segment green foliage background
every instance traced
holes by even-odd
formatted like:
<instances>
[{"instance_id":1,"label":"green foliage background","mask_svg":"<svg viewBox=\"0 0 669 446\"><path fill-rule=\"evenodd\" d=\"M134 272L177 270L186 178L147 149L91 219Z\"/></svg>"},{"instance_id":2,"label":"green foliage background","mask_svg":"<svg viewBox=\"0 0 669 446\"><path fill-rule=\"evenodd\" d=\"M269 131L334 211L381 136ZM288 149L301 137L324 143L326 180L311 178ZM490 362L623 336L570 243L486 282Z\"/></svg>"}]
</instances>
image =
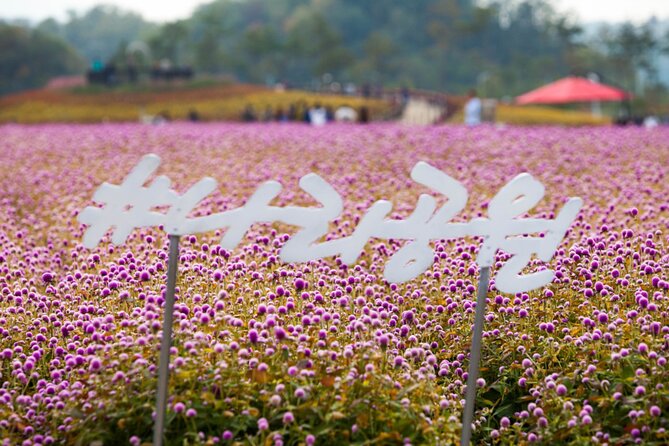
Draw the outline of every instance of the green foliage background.
<instances>
[{"instance_id":1,"label":"green foliage background","mask_svg":"<svg viewBox=\"0 0 669 446\"><path fill-rule=\"evenodd\" d=\"M660 85L655 64L659 54L668 49L667 39L654 32L649 24L604 28L596 39L582 37L581 26L569 17L555 11L547 0L476 1L465 0L215 0L197 8L189 18L159 25L147 22L140 15L110 6L98 6L79 16L72 12L65 23L50 19L38 24L34 30L63 46L66 42L87 61L114 61L121 69L127 61L127 45L138 40L147 44L151 54L140 61L147 70L151 63L166 59L177 65L191 65L198 74L227 75L240 81L259 83L287 82L297 87L316 87L324 74L329 73L336 82L418 88L461 93L474 86L485 96L513 96L568 74L584 75L596 71L602 81L633 91L636 95ZM17 82L15 73L2 73L0 92L39 86L42 79L32 78L25 82ZM62 52L45 51L54 59L63 62ZM15 28L0 24L5 33L18 34ZM0 43L5 58L6 40L3 34ZM60 73L73 72L72 65L60 69ZM639 82L639 74L645 79L645 84ZM19 51L15 57L27 57Z\"/></svg>"},{"instance_id":2,"label":"green foliage background","mask_svg":"<svg viewBox=\"0 0 669 446\"><path fill-rule=\"evenodd\" d=\"M63 74L75 73L81 71L85 65L83 60L72 47L62 40L51 35L38 30L32 30L17 26L0 24L0 94L29 88L46 83L52 77Z\"/></svg>"}]
</instances>

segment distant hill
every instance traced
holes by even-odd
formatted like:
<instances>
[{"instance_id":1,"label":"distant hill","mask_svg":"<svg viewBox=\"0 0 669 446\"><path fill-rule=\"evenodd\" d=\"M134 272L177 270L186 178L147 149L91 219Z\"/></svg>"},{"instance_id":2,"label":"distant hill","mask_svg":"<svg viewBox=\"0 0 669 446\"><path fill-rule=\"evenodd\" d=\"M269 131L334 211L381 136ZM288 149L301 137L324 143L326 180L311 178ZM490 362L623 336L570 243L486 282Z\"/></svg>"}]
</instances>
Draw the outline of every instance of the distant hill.
<instances>
[{"instance_id":1,"label":"distant hill","mask_svg":"<svg viewBox=\"0 0 669 446\"><path fill-rule=\"evenodd\" d=\"M576 27L541 0L481 3L474 0L343 0L333 1L311 0L216 0L199 7L190 18L159 26L146 22L139 15L107 6L99 6L82 15L73 15L64 24L51 19L39 24L38 30L62 37L90 62L96 59L113 60L121 67L127 60L127 44L138 39L148 43L150 55L146 63L166 59L177 65L190 65L199 73L228 74L244 82L267 83L281 81L308 88L323 81L323 76L341 84L348 83L393 86L406 86L445 91L463 92L475 86L488 95L514 95L538 84L569 72L569 52Z\"/></svg>"},{"instance_id":2,"label":"distant hill","mask_svg":"<svg viewBox=\"0 0 669 446\"><path fill-rule=\"evenodd\" d=\"M39 24L34 31L65 41L90 64L94 61L113 62L116 68L139 67L146 72L156 64L191 67L196 74L223 75L241 82L271 85L278 82L305 89L319 88L324 82L343 89L349 82L370 89L381 87L409 87L461 94L474 87L484 96L512 97L568 74L584 75L594 71L621 85L639 85L635 68L642 60L633 50L612 58L589 37L596 24L584 24L585 34L580 34L580 25L567 16L557 12L545 0L490 1L454 0L215 0L197 8L190 18L160 25L145 21L140 15L110 6L98 6L81 15L72 15L63 23L50 19ZM669 59L663 56L659 65L662 80L669 84ZM43 86L44 80L33 79L20 88ZM657 30L667 29L667 22L661 22Z\"/></svg>"}]
</instances>

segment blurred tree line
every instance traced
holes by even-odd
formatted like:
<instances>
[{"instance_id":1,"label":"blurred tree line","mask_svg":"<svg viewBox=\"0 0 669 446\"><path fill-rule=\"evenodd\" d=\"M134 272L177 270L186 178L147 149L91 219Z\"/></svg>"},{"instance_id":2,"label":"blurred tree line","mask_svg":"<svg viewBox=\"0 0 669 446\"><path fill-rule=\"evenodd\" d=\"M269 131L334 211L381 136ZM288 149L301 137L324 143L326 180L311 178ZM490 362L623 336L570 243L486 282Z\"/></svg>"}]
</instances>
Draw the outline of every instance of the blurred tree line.
<instances>
[{"instance_id":1,"label":"blurred tree line","mask_svg":"<svg viewBox=\"0 0 669 446\"><path fill-rule=\"evenodd\" d=\"M556 12L546 1L538 0L487 2L484 6L472 0L385 0L381 2L373 0L216 0L197 9L191 18L165 25L152 36L150 44L155 56L168 58L179 64L192 64L197 70L213 73L233 73L237 78L253 82L284 81L303 86L329 72L336 81L413 87L449 91L462 91L473 86L486 90L486 94L514 94L536 84L551 80L574 69L588 69L581 66L570 66L570 56L579 46L574 41L581 28Z\"/></svg>"},{"instance_id":2,"label":"blurred tree line","mask_svg":"<svg viewBox=\"0 0 669 446\"><path fill-rule=\"evenodd\" d=\"M298 87L310 86L327 73L338 83L374 84L462 92L474 86L487 96L513 96L567 74L597 73L602 80L638 92L639 88L661 88L654 63L657 54L666 50L667 36L659 36L646 24L605 28L595 41L583 39L580 24L557 12L545 0L492 0L484 2L469 0L217 0L201 6L187 19L159 25L146 22L139 15L108 6L98 6L81 16L71 13L65 24L49 19L32 30L20 31L31 36L67 47L66 42L90 62L95 59L123 64L127 57L126 46L139 39L149 45L152 61L170 60L173 65L191 65L197 73L226 74L247 82L285 82ZM0 78L2 90L25 88L29 83L9 83ZM1 45L6 46L4 34L19 36L17 27L4 25ZM65 59L73 50L53 53L53 58ZM16 58L29 58L25 52Z\"/></svg>"},{"instance_id":3,"label":"blurred tree line","mask_svg":"<svg viewBox=\"0 0 669 446\"><path fill-rule=\"evenodd\" d=\"M85 62L75 49L63 40L51 34L21 26L0 23L0 94L32 88L43 85L52 77L64 74L80 73L85 66Z\"/></svg>"},{"instance_id":4,"label":"blurred tree line","mask_svg":"<svg viewBox=\"0 0 669 446\"><path fill-rule=\"evenodd\" d=\"M60 37L71 45L88 61L98 60L106 62L122 47L135 40L146 38L159 29L158 25L146 21L137 13L122 10L114 6L106 5L100 5L90 9L84 15L79 15L73 11L68 11L68 19L62 24L53 19L48 19L38 24L36 29Z\"/></svg>"}]
</instances>

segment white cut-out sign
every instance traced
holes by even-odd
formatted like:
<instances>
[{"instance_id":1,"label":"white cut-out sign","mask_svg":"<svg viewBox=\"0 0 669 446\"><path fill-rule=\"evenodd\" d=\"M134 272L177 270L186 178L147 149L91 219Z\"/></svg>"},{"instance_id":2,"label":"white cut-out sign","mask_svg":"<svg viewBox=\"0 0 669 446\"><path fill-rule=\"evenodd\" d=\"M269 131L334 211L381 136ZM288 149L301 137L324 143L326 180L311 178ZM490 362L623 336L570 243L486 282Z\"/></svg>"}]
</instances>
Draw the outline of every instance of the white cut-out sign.
<instances>
[{"instance_id":1,"label":"white cut-out sign","mask_svg":"<svg viewBox=\"0 0 669 446\"><path fill-rule=\"evenodd\" d=\"M104 183L95 192L93 199L105 207L87 207L77 216L80 222L89 226L84 235L84 246L94 248L109 229L113 229L112 243L122 244L134 228L163 225L165 231L172 235L194 234L227 227L220 244L226 249L235 249L253 223L281 222L302 228L281 248L280 257L284 262L304 262L337 255L347 264L354 263L370 238L405 240L409 241L391 257L384 270L384 278L389 282L401 283L417 277L434 263L434 251L430 246L430 241L482 235L484 241L476 260L480 268L492 266L497 250L502 250L512 255L496 274L495 285L499 291L509 293L528 291L549 284L555 273L548 269L528 274L520 274L534 255L544 262L549 262L582 205L581 198L569 198L555 219L517 218L534 207L544 195L544 186L527 173L518 175L502 188L490 202L488 208L489 218L476 218L464 223L449 223L466 205L468 194L463 185L446 174L424 162L417 162L411 173L411 179L449 198L438 210L435 198L427 194L421 194L413 213L404 220L387 219L393 204L385 200L376 201L361 219L352 235L327 241L319 241L328 233L328 224L340 215L343 207L341 198L331 185L316 174L308 174L300 179L299 186L323 206L319 207L278 207L269 205L283 188L277 181L269 181L260 185L243 207L202 217L188 218L188 214L218 186L213 178L203 178L181 196L170 188L170 179L160 175L145 188L145 183L160 164L160 157L152 154L143 157L120 186ZM158 206L168 207L165 213L153 211ZM528 236L534 233L543 233L543 236Z\"/></svg>"}]
</instances>

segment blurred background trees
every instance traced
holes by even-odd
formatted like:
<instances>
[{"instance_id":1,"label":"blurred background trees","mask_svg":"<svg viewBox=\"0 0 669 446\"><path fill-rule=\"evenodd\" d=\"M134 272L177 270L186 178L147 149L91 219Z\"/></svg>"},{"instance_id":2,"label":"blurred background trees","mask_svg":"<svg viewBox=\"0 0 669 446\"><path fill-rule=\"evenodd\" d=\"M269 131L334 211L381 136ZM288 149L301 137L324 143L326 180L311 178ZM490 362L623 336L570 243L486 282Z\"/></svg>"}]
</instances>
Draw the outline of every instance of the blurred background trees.
<instances>
[{"instance_id":1,"label":"blurred background trees","mask_svg":"<svg viewBox=\"0 0 669 446\"><path fill-rule=\"evenodd\" d=\"M116 7L108 5L98 5L81 16L70 10L68 20L64 23L60 23L53 19L49 19L39 24L36 29L62 38L78 51L85 59L90 61L97 60L106 61L110 59L117 50L119 43L132 41L148 37L152 33L159 29L158 25L147 22L138 14L131 12L123 11Z\"/></svg>"},{"instance_id":2,"label":"blurred background trees","mask_svg":"<svg viewBox=\"0 0 669 446\"><path fill-rule=\"evenodd\" d=\"M189 65L199 74L226 75L242 81L267 83L282 82L301 87L315 86L326 75L342 85L349 83L419 88L460 93L474 86L487 96L513 96L567 74L585 75L594 72L604 81L632 91L642 97L645 90L664 91L669 67L658 63L661 54L669 50L669 24L655 21L640 25L626 24L588 29L554 10L549 2L542 0L485 1L461 0L296 0L216 0L198 8L190 18L159 25L144 21L141 16L110 6L98 6L82 15L72 13L64 23L49 19L30 29L4 25L3 31L15 40L3 39L2 45L26 45L30 41L59 48L49 73L18 78L3 65L2 91L8 91L37 86L52 74L72 72L80 63L77 53L90 64L93 60L114 61L121 66L127 58L127 44L144 41L150 49L150 64L168 60L172 65ZM12 66L29 66L29 52L15 52Z\"/></svg>"},{"instance_id":3,"label":"blurred background trees","mask_svg":"<svg viewBox=\"0 0 669 446\"><path fill-rule=\"evenodd\" d=\"M49 33L44 32L38 29L31 29L24 27L0 23L0 94L15 91L32 88L45 84L50 78L64 74L81 73L85 66L84 60L73 47L63 40Z\"/></svg>"}]
</instances>

